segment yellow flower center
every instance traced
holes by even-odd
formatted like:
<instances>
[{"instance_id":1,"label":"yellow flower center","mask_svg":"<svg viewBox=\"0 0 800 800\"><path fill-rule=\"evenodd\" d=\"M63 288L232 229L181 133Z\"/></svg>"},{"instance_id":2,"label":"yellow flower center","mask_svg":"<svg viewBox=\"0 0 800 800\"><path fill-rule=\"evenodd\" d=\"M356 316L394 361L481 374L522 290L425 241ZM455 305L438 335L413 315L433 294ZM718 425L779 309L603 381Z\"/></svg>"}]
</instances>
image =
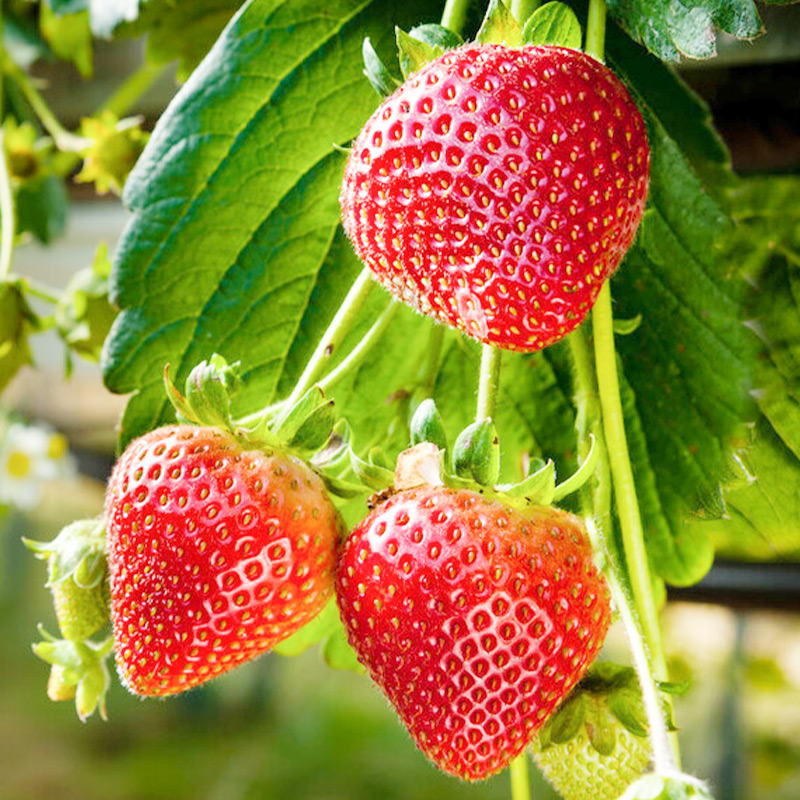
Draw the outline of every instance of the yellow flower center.
<instances>
[{"instance_id":1,"label":"yellow flower center","mask_svg":"<svg viewBox=\"0 0 800 800\"><path fill-rule=\"evenodd\" d=\"M52 460L58 460L62 458L66 455L68 448L68 443L66 439L63 435L57 433L50 436L48 444L47 456Z\"/></svg>"},{"instance_id":2,"label":"yellow flower center","mask_svg":"<svg viewBox=\"0 0 800 800\"><path fill-rule=\"evenodd\" d=\"M13 451L9 456L6 464L6 468L9 475L14 478L24 478L31 472L31 459L25 453L18 451Z\"/></svg>"}]
</instances>

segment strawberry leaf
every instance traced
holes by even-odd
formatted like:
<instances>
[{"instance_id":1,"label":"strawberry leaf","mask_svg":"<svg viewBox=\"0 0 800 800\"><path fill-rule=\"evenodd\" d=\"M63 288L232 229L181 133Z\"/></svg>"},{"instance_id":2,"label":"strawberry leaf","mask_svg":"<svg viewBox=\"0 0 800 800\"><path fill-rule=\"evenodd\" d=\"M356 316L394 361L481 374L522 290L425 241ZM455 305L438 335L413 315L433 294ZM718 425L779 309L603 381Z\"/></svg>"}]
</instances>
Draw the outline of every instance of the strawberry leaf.
<instances>
[{"instance_id":1,"label":"strawberry leaf","mask_svg":"<svg viewBox=\"0 0 800 800\"><path fill-rule=\"evenodd\" d=\"M728 476L722 487L723 518L696 522L691 527L706 529L720 551L728 557L749 559L797 557L800 552L800 502L800 396L796 378L800 361L800 283L797 268L800 251L798 181L795 177L768 177L742 180L731 197L739 225L724 249L743 269L754 286L748 309L751 327L759 333L763 352L759 361L755 393L761 415L730 460Z\"/></svg>"},{"instance_id":2,"label":"strawberry leaf","mask_svg":"<svg viewBox=\"0 0 800 800\"><path fill-rule=\"evenodd\" d=\"M682 55L698 58L708 58L716 54L715 37L715 27L737 38L751 39L764 32L753 0L694 0L690 3L675 3L670 0L608 0L607 4L610 13L629 34L633 38L662 60L676 60Z\"/></svg>"},{"instance_id":3,"label":"strawberry leaf","mask_svg":"<svg viewBox=\"0 0 800 800\"><path fill-rule=\"evenodd\" d=\"M233 404L237 417L258 409L290 388L360 267L349 244L338 230L338 190L344 158L334 145L349 143L377 101L361 70L361 44L368 34L380 49L389 50L392 23L418 20L425 5L420 0L405 5L401 19L392 19L386 4L337 0L320 15L317 3L254 0L233 20L211 52L162 117L126 188L125 198L134 215L120 242L111 281L113 294L122 311L113 328L102 358L106 383L115 392L138 392L129 404L122 425L123 442L171 418L157 372L169 360L179 386L193 364L210 355L209 341L230 362L242 360L242 390ZM387 400L399 386L412 382L420 366L398 355L422 351L427 326L416 316L402 309L375 350L382 358L368 357L336 387L337 405L359 431L367 419L375 441L357 442L359 449L379 442L401 404ZM365 308L364 325L368 327L385 297L376 297ZM347 353L364 331L357 328L340 352Z\"/></svg>"}]
</instances>

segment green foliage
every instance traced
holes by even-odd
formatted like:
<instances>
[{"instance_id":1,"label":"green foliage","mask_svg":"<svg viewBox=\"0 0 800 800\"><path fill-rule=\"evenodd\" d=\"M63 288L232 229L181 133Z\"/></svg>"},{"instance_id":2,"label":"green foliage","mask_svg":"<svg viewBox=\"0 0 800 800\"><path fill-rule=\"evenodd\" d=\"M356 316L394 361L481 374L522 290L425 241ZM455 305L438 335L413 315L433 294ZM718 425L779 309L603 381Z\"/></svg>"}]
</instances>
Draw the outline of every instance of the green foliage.
<instances>
[{"instance_id":1,"label":"green foliage","mask_svg":"<svg viewBox=\"0 0 800 800\"><path fill-rule=\"evenodd\" d=\"M720 191L712 176L724 175L726 156L715 135L707 127L704 109L672 73L653 58L634 50L622 36L609 40L609 58L632 87L647 121L652 155L650 199L639 237L612 284L619 317L642 315L641 327L617 341L627 383L626 421L634 453L633 463L648 537L648 548L657 573L669 582L682 585L697 581L711 565L712 549L701 528L686 529L686 518L717 490L719 480L726 473L729 448L753 413L748 393L757 351L755 338L743 324L744 283L720 248L720 237L733 230L733 222L714 198Z\"/></svg>"},{"instance_id":2,"label":"green foliage","mask_svg":"<svg viewBox=\"0 0 800 800\"><path fill-rule=\"evenodd\" d=\"M209 50L237 9L243 4L243 0L148 0L140 4L139 15L130 25L125 25L114 32L118 35L148 35L146 57L151 63L162 64L178 59L178 80L185 80Z\"/></svg>"},{"instance_id":3,"label":"green foliage","mask_svg":"<svg viewBox=\"0 0 800 800\"><path fill-rule=\"evenodd\" d=\"M375 96L361 76L361 44L366 34L378 43L392 33L391 21L383 4L334 3L323 17L311 1L286 5L261 0L248 6L164 115L128 184L125 198L135 215L119 246L112 280L116 299L123 310L106 345L104 364L107 385L116 392L138 391L123 420L124 441L170 417L159 379L151 365L171 362L176 383L182 382L191 366L207 355L208 340L230 361L241 360L243 389L237 400L239 414L257 410L292 384L359 268L349 244L338 231L338 188L344 157L333 145L349 142L375 104ZM386 399L414 375L418 366L390 356L393 349L411 353L426 336L424 323L410 313L400 313L382 342L335 393L340 409L346 410L354 430L371 430L379 441L397 406ZM424 10L411 4L401 22L419 18ZM375 300L366 309L365 326L376 309Z\"/></svg>"},{"instance_id":4,"label":"green foliage","mask_svg":"<svg viewBox=\"0 0 800 800\"><path fill-rule=\"evenodd\" d=\"M670 0L606 0L609 11L634 40L641 43L662 60L673 61L684 55L696 58L709 58L715 54L715 27L738 38L754 38L763 32L754 0L694 0L690 3L675 3Z\"/></svg>"}]
</instances>

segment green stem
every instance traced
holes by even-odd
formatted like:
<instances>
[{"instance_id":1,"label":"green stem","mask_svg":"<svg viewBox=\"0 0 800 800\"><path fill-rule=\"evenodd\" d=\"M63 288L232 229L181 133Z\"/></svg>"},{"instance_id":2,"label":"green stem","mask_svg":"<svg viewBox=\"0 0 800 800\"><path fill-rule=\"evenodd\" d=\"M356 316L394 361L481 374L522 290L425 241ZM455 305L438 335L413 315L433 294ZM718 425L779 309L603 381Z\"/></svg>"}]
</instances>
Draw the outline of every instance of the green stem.
<instances>
[{"instance_id":1,"label":"green stem","mask_svg":"<svg viewBox=\"0 0 800 800\"><path fill-rule=\"evenodd\" d=\"M604 61L605 30L606 28L606 6L604 0L590 0L588 12L587 25L585 43L585 52L599 60Z\"/></svg>"},{"instance_id":2,"label":"green stem","mask_svg":"<svg viewBox=\"0 0 800 800\"><path fill-rule=\"evenodd\" d=\"M603 419L604 432L607 446L625 555L637 610L650 651L653 665L659 678L666 679L666 674L657 609L653 595L651 578L638 501L629 454L620 394L614 338L610 288L607 282L598 296L592 313L598 386Z\"/></svg>"},{"instance_id":3,"label":"green stem","mask_svg":"<svg viewBox=\"0 0 800 800\"><path fill-rule=\"evenodd\" d=\"M25 278L26 293L39 298L53 305L57 304L60 300L59 290L53 288L32 280L29 278Z\"/></svg>"},{"instance_id":4,"label":"green stem","mask_svg":"<svg viewBox=\"0 0 800 800\"><path fill-rule=\"evenodd\" d=\"M486 419L493 416L496 404L499 382L501 359L501 351L489 345L482 345L479 381L478 396L476 414L476 421L481 422Z\"/></svg>"},{"instance_id":5,"label":"green stem","mask_svg":"<svg viewBox=\"0 0 800 800\"><path fill-rule=\"evenodd\" d=\"M670 742L670 736L665 723L664 704L670 707L668 700L662 701L649 664L647 646L630 599L621 579L622 571L617 559L607 545L612 523L611 512L612 489L608 453L603 432L599 393L592 366L592 358L583 328L579 328L571 334L568 340L572 357L576 409L576 428L579 439L579 451L583 456L588 448L589 432L595 436L595 447L600 450L595 474L596 480L589 498L587 489L582 498L582 504L587 520L587 527L595 550L602 555L604 572L616 608L625 629L643 696L655 765L658 770L675 768L677 757L677 741Z\"/></svg>"},{"instance_id":6,"label":"green stem","mask_svg":"<svg viewBox=\"0 0 800 800\"><path fill-rule=\"evenodd\" d=\"M431 326L424 364L420 373L420 377L418 386L422 391L424 398L433 397L444 338L445 330L445 326L438 324Z\"/></svg>"},{"instance_id":7,"label":"green stem","mask_svg":"<svg viewBox=\"0 0 800 800\"><path fill-rule=\"evenodd\" d=\"M15 64L8 54L2 53L2 68L4 73L15 82L45 129L52 137L59 150L70 152L76 152L85 148L91 141L72 133L62 126L32 82L31 77Z\"/></svg>"},{"instance_id":8,"label":"green stem","mask_svg":"<svg viewBox=\"0 0 800 800\"><path fill-rule=\"evenodd\" d=\"M526 751L523 751L509 766L509 773L511 785L511 796L512 800L531 800L530 786L527 757Z\"/></svg>"},{"instance_id":9,"label":"green stem","mask_svg":"<svg viewBox=\"0 0 800 800\"><path fill-rule=\"evenodd\" d=\"M469 0L447 0L441 19L441 25L456 33L462 34L466 19L469 4Z\"/></svg>"},{"instance_id":10,"label":"green stem","mask_svg":"<svg viewBox=\"0 0 800 800\"><path fill-rule=\"evenodd\" d=\"M386 309L375 322L356 347L337 366L322 379L316 383L326 392L339 380L345 375L353 370L369 351L376 341L388 327L400 306L398 302L392 300Z\"/></svg>"},{"instance_id":11,"label":"green stem","mask_svg":"<svg viewBox=\"0 0 800 800\"><path fill-rule=\"evenodd\" d=\"M334 352L338 350L350 330L374 284L371 279L369 269L365 268L359 274L320 341L290 395L285 402L284 408L288 410L310 389L326 369Z\"/></svg>"},{"instance_id":12,"label":"green stem","mask_svg":"<svg viewBox=\"0 0 800 800\"><path fill-rule=\"evenodd\" d=\"M122 83L106 101L96 110L95 115L108 111L119 117L124 116L129 110L166 70L165 65L153 65L144 63Z\"/></svg>"},{"instance_id":13,"label":"green stem","mask_svg":"<svg viewBox=\"0 0 800 800\"><path fill-rule=\"evenodd\" d=\"M0 281L6 279L11 273L14 246L15 230L15 217L13 196L4 143L4 130L0 127Z\"/></svg>"}]
</instances>

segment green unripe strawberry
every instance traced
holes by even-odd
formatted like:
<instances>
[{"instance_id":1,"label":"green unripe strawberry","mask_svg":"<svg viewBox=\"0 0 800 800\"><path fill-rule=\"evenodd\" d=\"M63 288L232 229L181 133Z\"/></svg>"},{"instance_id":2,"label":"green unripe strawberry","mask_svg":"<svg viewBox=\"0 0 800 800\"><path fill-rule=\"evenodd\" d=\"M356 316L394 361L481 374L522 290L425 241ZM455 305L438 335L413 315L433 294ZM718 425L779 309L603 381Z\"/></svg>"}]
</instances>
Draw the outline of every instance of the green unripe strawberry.
<instances>
[{"instance_id":1,"label":"green unripe strawberry","mask_svg":"<svg viewBox=\"0 0 800 800\"><path fill-rule=\"evenodd\" d=\"M534 759L546 778L565 800L615 800L649 768L651 755L641 697L633 670L606 663L596 664L554 716L550 719L530 746Z\"/></svg>"},{"instance_id":2,"label":"green unripe strawberry","mask_svg":"<svg viewBox=\"0 0 800 800\"><path fill-rule=\"evenodd\" d=\"M64 528L52 542L44 543L25 540L26 545L40 558L47 561L48 569L47 585L51 592L57 619L62 636L69 641L80 642L91 636L109 622L109 594L105 553L105 534L102 520L81 520L73 523Z\"/></svg>"}]
</instances>

